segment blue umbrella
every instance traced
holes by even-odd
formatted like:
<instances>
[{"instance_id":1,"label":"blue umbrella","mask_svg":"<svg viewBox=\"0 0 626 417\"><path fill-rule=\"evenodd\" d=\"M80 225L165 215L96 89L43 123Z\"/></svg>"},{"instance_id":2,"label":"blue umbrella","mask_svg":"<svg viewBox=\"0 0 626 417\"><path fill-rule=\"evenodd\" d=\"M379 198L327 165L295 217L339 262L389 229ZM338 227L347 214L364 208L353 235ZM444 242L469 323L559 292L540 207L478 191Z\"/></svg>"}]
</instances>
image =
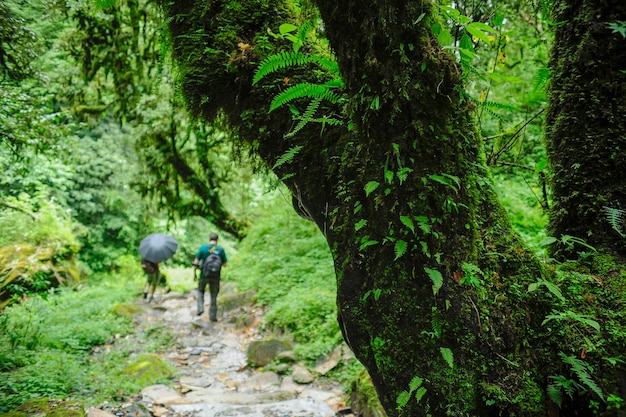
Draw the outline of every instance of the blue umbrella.
<instances>
[{"instance_id":1,"label":"blue umbrella","mask_svg":"<svg viewBox=\"0 0 626 417\"><path fill-rule=\"evenodd\" d=\"M171 258L176 251L178 246L177 240L171 236L161 233L157 233L146 236L140 243L139 250L142 258L154 263L159 263Z\"/></svg>"}]
</instances>

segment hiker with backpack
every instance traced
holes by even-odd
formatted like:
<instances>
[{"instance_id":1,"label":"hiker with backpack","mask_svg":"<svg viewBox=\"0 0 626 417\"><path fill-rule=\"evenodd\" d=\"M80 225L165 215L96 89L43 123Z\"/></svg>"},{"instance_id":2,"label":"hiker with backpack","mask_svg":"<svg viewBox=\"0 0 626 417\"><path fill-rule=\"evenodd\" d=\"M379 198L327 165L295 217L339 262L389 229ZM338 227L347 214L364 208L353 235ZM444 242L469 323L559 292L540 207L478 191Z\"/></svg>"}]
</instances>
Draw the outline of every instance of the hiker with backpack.
<instances>
[{"instance_id":1,"label":"hiker with backpack","mask_svg":"<svg viewBox=\"0 0 626 417\"><path fill-rule=\"evenodd\" d=\"M208 283L210 295L210 300L209 317L211 321L217 321L217 297L220 287L220 282L221 268L226 266L227 260L226 254L224 248L218 245L218 235L212 232L209 236L209 243L201 246L198 251L194 260L193 265L194 281L196 278L196 270L200 268L201 272L198 284L197 315L201 315L204 311L204 297L205 289Z\"/></svg>"}]
</instances>

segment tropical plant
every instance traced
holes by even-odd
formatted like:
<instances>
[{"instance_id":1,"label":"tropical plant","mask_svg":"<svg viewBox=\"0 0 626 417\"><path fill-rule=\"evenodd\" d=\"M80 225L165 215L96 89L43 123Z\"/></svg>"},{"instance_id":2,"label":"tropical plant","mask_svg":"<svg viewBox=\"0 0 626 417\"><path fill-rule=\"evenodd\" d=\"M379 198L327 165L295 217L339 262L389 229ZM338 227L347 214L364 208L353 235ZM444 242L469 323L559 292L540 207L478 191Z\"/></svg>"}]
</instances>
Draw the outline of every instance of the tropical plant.
<instances>
[{"instance_id":1,"label":"tropical plant","mask_svg":"<svg viewBox=\"0 0 626 417\"><path fill-rule=\"evenodd\" d=\"M279 28L280 34L290 40L294 45L294 50L281 52L267 57L259 64L252 83L256 84L264 78L278 71L282 71L287 74L291 74L297 67L307 67L311 64L318 66L323 72L322 78L328 78L327 82L315 83L308 82L294 83L287 77L282 78L286 88L275 96L270 105L269 113L283 106L288 106L294 119L297 123L290 132L285 134L286 139L294 136L309 122L322 123L322 130L327 125L335 125L344 123L335 116L326 114L319 117L314 117L323 101L327 101L332 105L339 105L346 100L341 94L341 90L344 86L337 63L329 57L319 55L312 53L298 52L305 43L307 30L313 31L311 25L305 25L297 32L299 36L293 36L290 32L297 31L297 27L290 24L282 24ZM303 99L308 100L308 105L302 113L291 103Z\"/></svg>"}]
</instances>

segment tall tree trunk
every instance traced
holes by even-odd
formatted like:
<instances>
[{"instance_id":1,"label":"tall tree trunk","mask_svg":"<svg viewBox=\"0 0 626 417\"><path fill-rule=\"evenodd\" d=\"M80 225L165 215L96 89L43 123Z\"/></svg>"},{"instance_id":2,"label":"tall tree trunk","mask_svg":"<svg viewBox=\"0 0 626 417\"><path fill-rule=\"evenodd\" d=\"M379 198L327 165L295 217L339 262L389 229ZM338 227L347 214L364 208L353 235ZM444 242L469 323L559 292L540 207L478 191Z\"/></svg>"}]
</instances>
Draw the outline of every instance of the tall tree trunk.
<instances>
[{"instance_id":1,"label":"tall tree trunk","mask_svg":"<svg viewBox=\"0 0 626 417\"><path fill-rule=\"evenodd\" d=\"M321 130L309 124L293 138L283 138L293 124L288 110L267 111L272 97L287 84L315 78L316 71L289 73L253 87L251 81L259 61L278 50L267 44L267 30L277 31L280 24L293 21L288 8L276 1L241 1L234 3L200 0L163 2L168 16L182 88L191 109L209 119L225 114L241 139L250 143L291 189L299 211L316 222L332 249L337 277L339 320L345 339L370 374L383 405L390 416L506 415L543 416L551 410L546 390L551 375L559 372L562 333L545 330L542 323L561 294L517 236L492 190L479 136L475 133L472 113L462 98L460 75L454 60L440 48L431 33L431 4L427 2L372 1L316 1L345 83L346 104L328 110L342 115L350 122Z\"/></svg>"},{"instance_id":2,"label":"tall tree trunk","mask_svg":"<svg viewBox=\"0 0 626 417\"><path fill-rule=\"evenodd\" d=\"M624 25L626 21L626 2L618 0L600 2L595 0L557 0L554 7L554 21L558 22L551 61L552 78L550 104L547 120L547 132L549 156L553 171L553 206L550 228L556 238L566 235L583 239L592 246L621 255L623 260L626 255L626 236L619 234L615 227L626 234L626 212L622 212L622 218L611 221L605 208L626 211L626 41L623 35L612 31L610 24ZM579 246L569 248L565 245L556 253L562 257L573 256L586 248Z\"/></svg>"}]
</instances>

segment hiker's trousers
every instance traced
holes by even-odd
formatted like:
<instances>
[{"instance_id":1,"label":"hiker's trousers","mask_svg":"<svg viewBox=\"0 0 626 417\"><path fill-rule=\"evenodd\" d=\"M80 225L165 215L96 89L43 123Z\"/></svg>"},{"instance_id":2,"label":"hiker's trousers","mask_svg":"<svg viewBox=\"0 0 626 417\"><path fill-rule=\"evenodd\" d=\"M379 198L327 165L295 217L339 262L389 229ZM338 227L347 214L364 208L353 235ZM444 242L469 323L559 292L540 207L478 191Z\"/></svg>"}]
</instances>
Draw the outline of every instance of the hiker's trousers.
<instances>
[{"instance_id":1,"label":"hiker's trousers","mask_svg":"<svg viewBox=\"0 0 626 417\"><path fill-rule=\"evenodd\" d=\"M199 316L204 310L204 297L205 289L208 283L209 288L210 298L209 317L211 321L217 321L217 296L219 292L220 288L220 276L216 277L203 277L199 279L198 287L197 310Z\"/></svg>"}]
</instances>

